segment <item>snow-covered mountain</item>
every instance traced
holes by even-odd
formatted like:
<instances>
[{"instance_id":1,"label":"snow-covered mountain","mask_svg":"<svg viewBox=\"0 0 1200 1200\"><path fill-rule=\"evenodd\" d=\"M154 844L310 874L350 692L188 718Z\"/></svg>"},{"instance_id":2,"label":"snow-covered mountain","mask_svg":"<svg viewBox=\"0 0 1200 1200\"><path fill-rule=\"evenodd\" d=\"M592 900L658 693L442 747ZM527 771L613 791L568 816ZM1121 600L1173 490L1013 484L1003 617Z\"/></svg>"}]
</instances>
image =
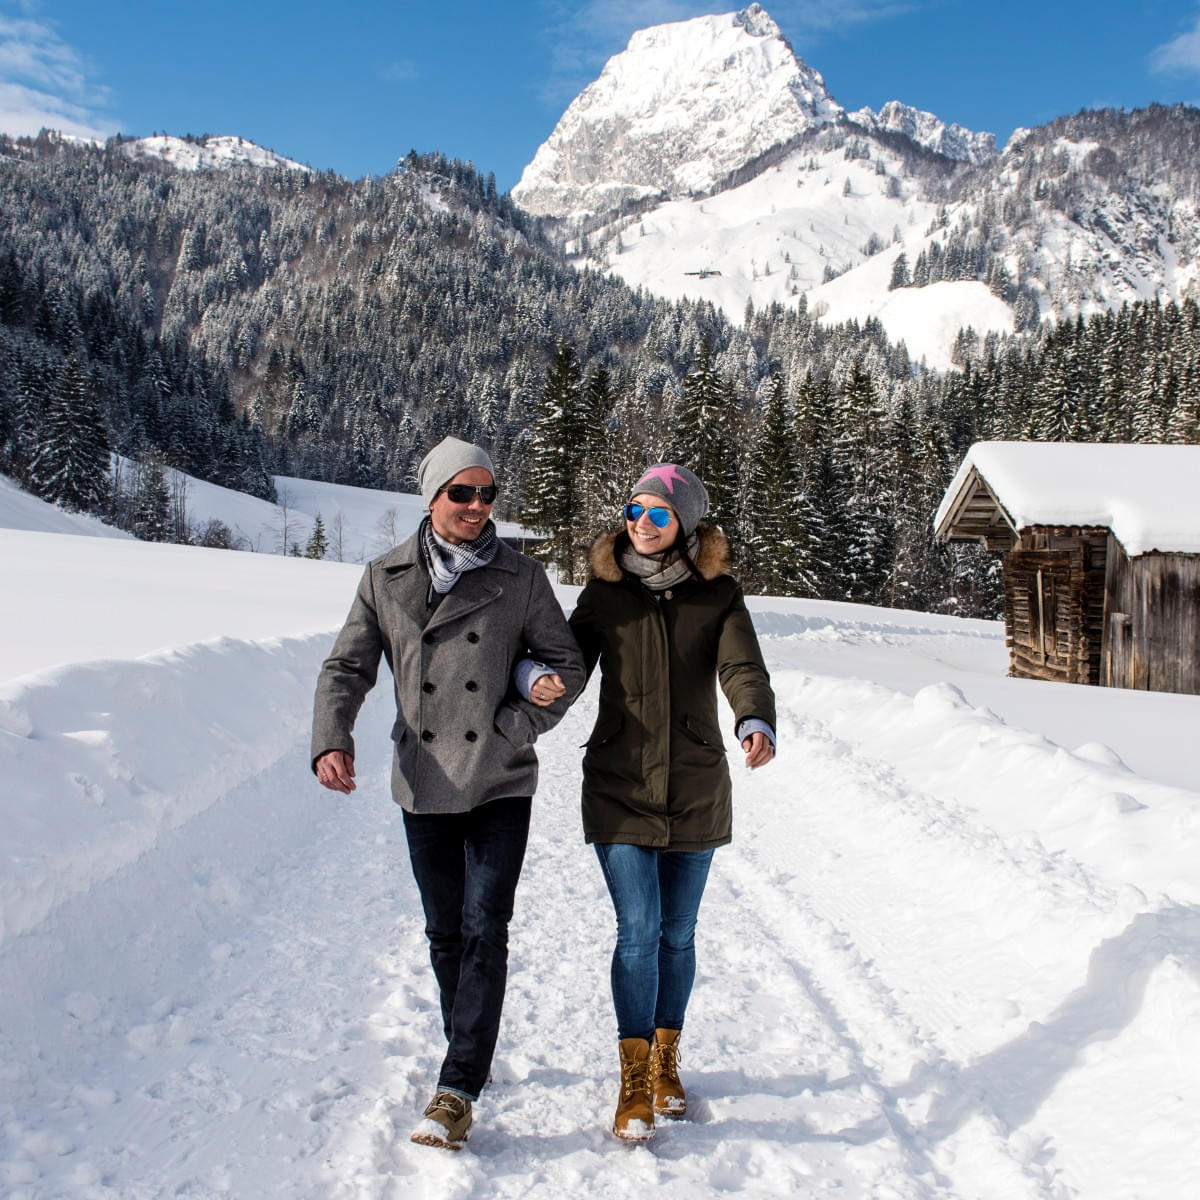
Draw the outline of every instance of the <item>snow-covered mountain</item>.
<instances>
[{"instance_id":1,"label":"snow-covered mountain","mask_svg":"<svg viewBox=\"0 0 1200 1200\"><path fill-rule=\"evenodd\" d=\"M741 12L665 25L639 32L574 102L514 188L514 199L529 211L550 217L566 252L581 265L598 266L659 296L709 300L737 321L748 305L795 304L804 296L811 311L830 320L879 319L890 337L935 368L948 367L959 330L1007 332L1156 296L1178 300L1200 293L1200 111L1184 107L1078 114L1013 136L1000 154L992 134L973 132L897 101L847 115L816 72L797 57L765 10L756 4Z\"/></svg>"},{"instance_id":2,"label":"snow-covered mountain","mask_svg":"<svg viewBox=\"0 0 1200 1200\"><path fill-rule=\"evenodd\" d=\"M851 121L873 132L899 132L918 145L951 159L972 163L983 163L995 158L998 153L994 134L987 132L973 132L957 124L947 124L935 115L892 99L877 113L867 106L849 115Z\"/></svg>"},{"instance_id":3,"label":"snow-covered mountain","mask_svg":"<svg viewBox=\"0 0 1200 1200\"><path fill-rule=\"evenodd\" d=\"M310 172L311 168L263 148L241 137L208 135L198 138L184 138L166 135L155 135L148 137L126 141L121 144L123 152L134 158L158 158L179 169L194 170L246 166L271 169L280 168Z\"/></svg>"},{"instance_id":4,"label":"snow-covered mountain","mask_svg":"<svg viewBox=\"0 0 1200 1200\"><path fill-rule=\"evenodd\" d=\"M777 26L759 4L741 12L656 26L634 34L626 50L609 60L599 78L574 101L513 189L514 199L530 212L560 217L609 212L625 203L653 197L699 194L722 184L731 174L806 131L842 117L844 111L829 94L820 75L798 59Z\"/></svg>"}]
</instances>

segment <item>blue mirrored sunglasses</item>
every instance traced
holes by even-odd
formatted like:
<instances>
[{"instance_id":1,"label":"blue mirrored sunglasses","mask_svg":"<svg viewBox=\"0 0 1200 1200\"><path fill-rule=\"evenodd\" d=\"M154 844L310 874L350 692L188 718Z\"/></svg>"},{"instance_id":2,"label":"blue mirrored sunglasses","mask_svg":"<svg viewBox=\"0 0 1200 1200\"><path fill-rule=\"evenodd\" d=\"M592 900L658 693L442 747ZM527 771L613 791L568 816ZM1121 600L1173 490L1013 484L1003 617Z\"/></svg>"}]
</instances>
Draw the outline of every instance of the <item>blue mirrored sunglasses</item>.
<instances>
[{"instance_id":1,"label":"blue mirrored sunglasses","mask_svg":"<svg viewBox=\"0 0 1200 1200\"><path fill-rule=\"evenodd\" d=\"M655 527L662 529L669 525L673 514L670 509L663 507L655 507L647 508L642 504L630 502L624 506L624 516L627 521L636 522L645 512Z\"/></svg>"}]
</instances>

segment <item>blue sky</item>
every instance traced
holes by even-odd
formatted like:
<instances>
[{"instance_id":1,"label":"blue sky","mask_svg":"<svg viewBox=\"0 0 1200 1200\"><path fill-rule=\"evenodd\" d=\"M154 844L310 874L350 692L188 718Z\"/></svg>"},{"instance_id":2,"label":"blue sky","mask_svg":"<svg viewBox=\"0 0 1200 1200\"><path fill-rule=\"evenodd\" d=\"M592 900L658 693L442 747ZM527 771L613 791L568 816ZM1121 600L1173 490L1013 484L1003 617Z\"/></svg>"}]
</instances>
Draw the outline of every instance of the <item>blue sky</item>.
<instances>
[{"instance_id":1,"label":"blue sky","mask_svg":"<svg viewBox=\"0 0 1200 1200\"><path fill-rule=\"evenodd\" d=\"M532 0L528 3L281 0L0 0L0 131L30 133L45 125L88 134L237 134L293 158L354 177L387 173L410 148L441 151L494 173L502 191L511 187L570 101L639 27L738 7L673 0ZM1013 130L1087 107L1200 102L1200 0L1013 0L1003 5L967 0L776 0L765 5L801 57L822 73L834 97L849 110L898 99L975 130L991 130L1002 144Z\"/></svg>"}]
</instances>

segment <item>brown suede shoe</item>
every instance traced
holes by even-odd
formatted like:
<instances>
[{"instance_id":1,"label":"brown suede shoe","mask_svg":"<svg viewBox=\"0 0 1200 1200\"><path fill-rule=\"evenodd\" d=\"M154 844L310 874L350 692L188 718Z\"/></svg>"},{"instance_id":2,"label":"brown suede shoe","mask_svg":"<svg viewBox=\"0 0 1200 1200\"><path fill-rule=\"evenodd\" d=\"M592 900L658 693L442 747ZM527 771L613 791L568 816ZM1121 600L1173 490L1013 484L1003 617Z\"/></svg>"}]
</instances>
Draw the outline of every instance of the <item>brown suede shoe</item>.
<instances>
[{"instance_id":1,"label":"brown suede shoe","mask_svg":"<svg viewBox=\"0 0 1200 1200\"><path fill-rule=\"evenodd\" d=\"M644 1141L654 1136L654 1113L649 1092L650 1044L645 1038L626 1038L619 1042L621 1074L621 1089L613 1124L613 1132L619 1138L630 1141Z\"/></svg>"},{"instance_id":2,"label":"brown suede shoe","mask_svg":"<svg viewBox=\"0 0 1200 1200\"><path fill-rule=\"evenodd\" d=\"M423 1117L409 1139L415 1143L458 1151L466 1141L473 1118L471 1101L450 1092L438 1092L425 1110Z\"/></svg>"},{"instance_id":3,"label":"brown suede shoe","mask_svg":"<svg viewBox=\"0 0 1200 1200\"><path fill-rule=\"evenodd\" d=\"M686 1094L678 1074L678 1054L680 1031L660 1028L655 1030L655 1039L651 1049L650 1072L650 1087L654 1114L673 1118L683 1117L686 1113Z\"/></svg>"}]
</instances>

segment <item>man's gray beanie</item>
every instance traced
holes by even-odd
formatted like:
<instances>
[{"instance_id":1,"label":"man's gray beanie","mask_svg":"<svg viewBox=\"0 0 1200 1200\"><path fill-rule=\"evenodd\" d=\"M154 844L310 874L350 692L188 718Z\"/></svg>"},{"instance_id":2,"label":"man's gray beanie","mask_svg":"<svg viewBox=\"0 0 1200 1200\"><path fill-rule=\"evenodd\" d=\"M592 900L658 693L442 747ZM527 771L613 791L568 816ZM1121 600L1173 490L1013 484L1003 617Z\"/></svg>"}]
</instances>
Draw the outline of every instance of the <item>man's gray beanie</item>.
<instances>
[{"instance_id":1,"label":"man's gray beanie","mask_svg":"<svg viewBox=\"0 0 1200 1200\"><path fill-rule=\"evenodd\" d=\"M480 447L453 437L448 436L427 453L420 463L418 474L418 486L423 499L427 505L431 504L439 489L461 471L475 467L481 467L487 470L495 482L495 469L489 455Z\"/></svg>"},{"instance_id":2,"label":"man's gray beanie","mask_svg":"<svg viewBox=\"0 0 1200 1200\"><path fill-rule=\"evenodd\" d=\"M706 489L698 477L690 469L675 464L659 463L647 468L631 490L630 497L640 494L648 494L660 497L666 501L677 515L685 535L692 534L708 510L709 499Z\"/></svg>"}]
</instances>

